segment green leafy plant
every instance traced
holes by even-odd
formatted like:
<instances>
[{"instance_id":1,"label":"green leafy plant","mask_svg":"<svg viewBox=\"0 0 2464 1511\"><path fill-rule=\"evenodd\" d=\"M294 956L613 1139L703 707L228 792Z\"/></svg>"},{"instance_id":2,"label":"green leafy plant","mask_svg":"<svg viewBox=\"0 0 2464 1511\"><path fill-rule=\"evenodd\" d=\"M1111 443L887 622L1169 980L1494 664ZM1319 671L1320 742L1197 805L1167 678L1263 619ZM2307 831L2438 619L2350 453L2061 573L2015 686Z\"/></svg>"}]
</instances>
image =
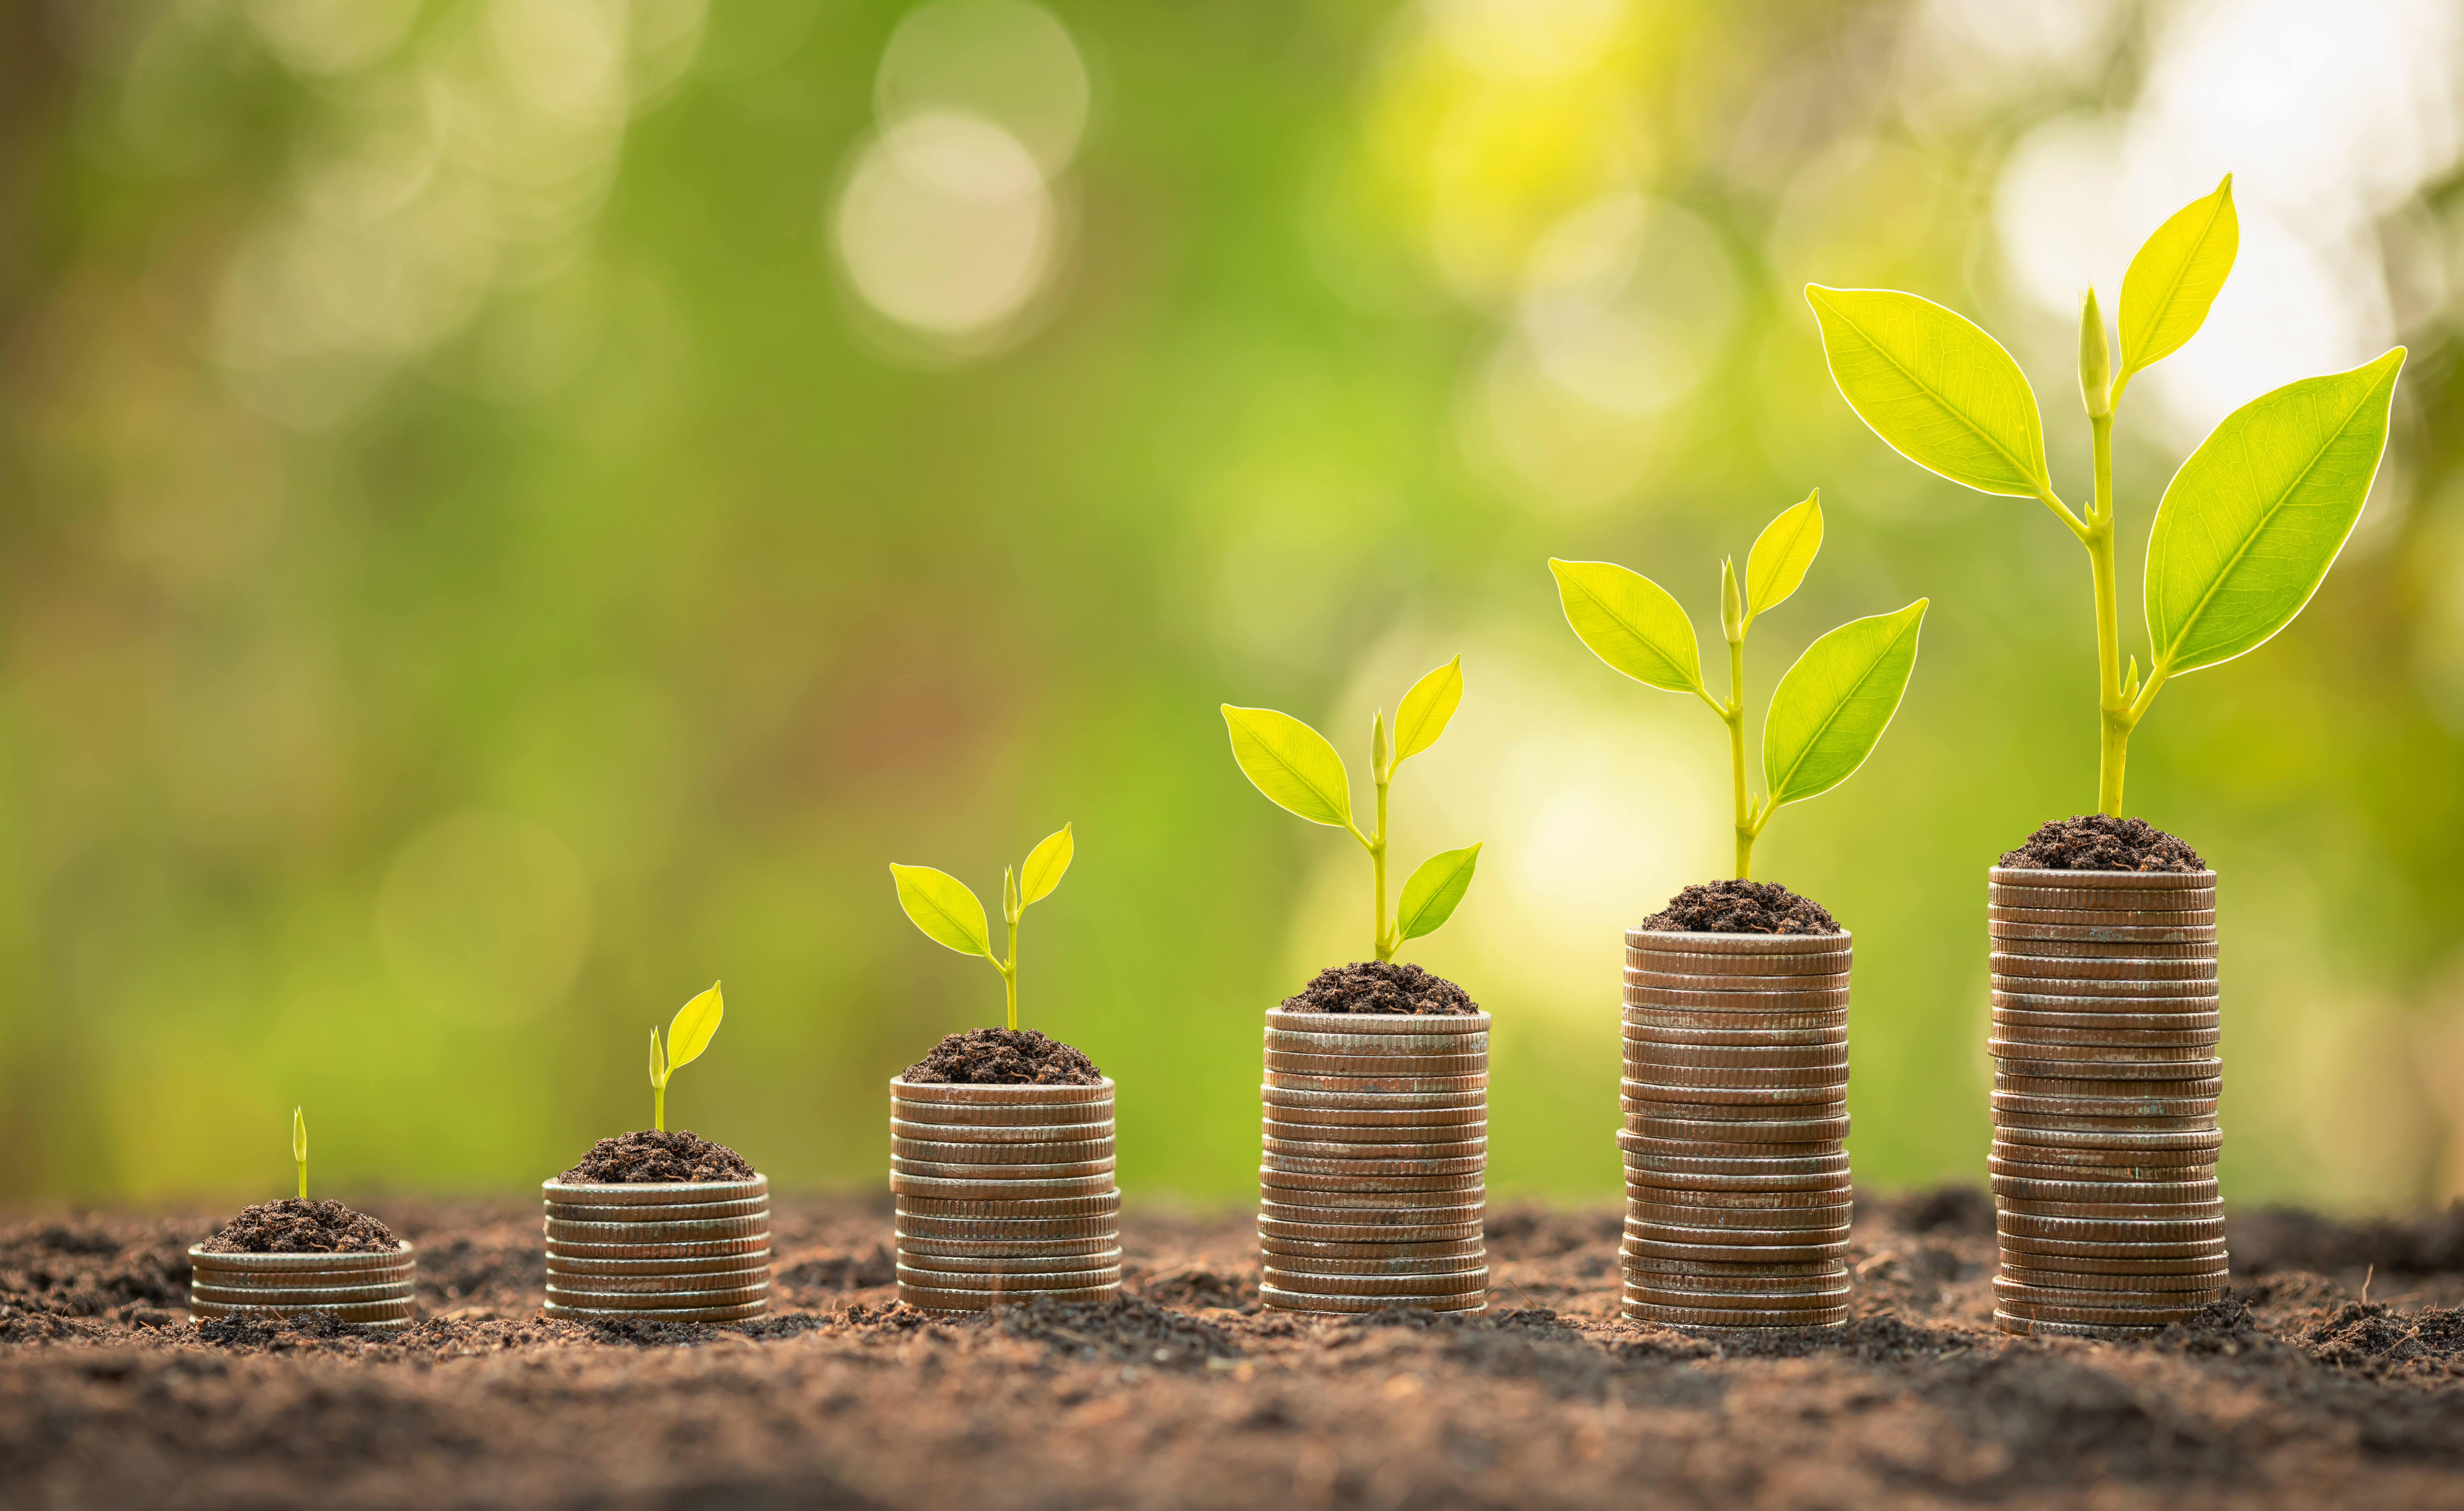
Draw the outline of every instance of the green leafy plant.
<instances>
[{"instance_id":1,"label":"green leafy plant","mask_svg":"<svg viewBox=\"0 0 2464 1511\"><path fill-rule=\"evenodd\" d=\"M297 1176L297 1194L299 1199L306 1200L308 1191L307 1173L307 1161L308 1157L303 1107L295 1105L292 1142Z\"/></svg>"},{"instance_id":2,"label":"green leafy plant","mask_svg":"<svg viewBox=\"0 0 2464 1511\"><path fill-rule=\"evenodd\" d=\"M2144 585L2150 655L2144 683L2135 653L2123 663L2119 618L2112 456L2112 421L2131 379L2186 344L2202 325L2235 259L2239 233L2228 174L2215 190L2167 218L2134 256L2121 286L2118 370L2093 288L2080 299L2079 382L2093 441L2093 490L2081 513L2057 496L2048 470L2035 396L2012 356L1985 331L1947 308L1905 292L1807 287L1836 384L1859 417L1892 448L1929 471L1984 493L2039 500L2081 543L2090 557L2099 658L2100 808L2120 816L2128 739L2167 679L2252 651L2290 624L2315 592L2357 522L2385 448L2393 389L2407 353L2401 345L2352 370L2298 380L2234 410L2185 460L2164 492L2151 529Z\"/></svg>"},{"instance_id":3,"label":"green leafy plant","mask_svg":"<svg viewBox=\"0 0 2464 1511\"><path fill-rule=\"evenodd\" d=\"M654 1130L664 1132L664 1096L672 1073L700 1055L706 1049L723 1018L723 998L719 982L693 998L673 1014L664 1045L655 1023L650 1030L649 1076L654 1092Z\"/></svg>"},{"instance_id":4,"label":"green leafy plant","mask_svg":"<svg viewBox=\"0 0 2464 1511\"><path fill-rule=\"evenodd\" d=\"M1449 920L1473 881L1480 843L1430 856L1406 879L1390 922L1387 883L1389 791L1396 770L1405 759L1430 748L1444 731L1463 696L1460 656L1419 678L1398 703L1391 745L1382 707L1373 717L1372 773L1375 790L1375 830L1365 833L1353 818L1348 772L1332 744L1307 723L1272 709L1221 705L1235 759L1243 772L1269 800L1310 822L1345 829L1368 853L1372 862L1376 960L1388 963L1404 941L1432 933Z\"/></svg>"},{"instance_id":5,"label":"green leafy plant","mask_svg":"<svg viewBox=\"0 0 2464 1511\"><path fill-rule=\"evenodd\" d=\"M1650 579L1614 563L1550 560L1566 617L1578 637L1609 666L1649 686L1695 695L1727 725L1731 755L1736 876L1749 878L1753 845L1779 807L1825 792L1854 773L1868 757L1900 705L1915 663L1925 598L1894 612L1852 621L1815 639L1776 685L1763 727L1764 796L1753 798L1747 779L1743 646L1759 614L1788 599L1801 585L1821 544L1823 525L1818 489L1772 520L1752 544L1742 588L1731 556L1722 561L1722 622L1729 670L1727 698L1718 699L1705 686L1693 625L1674 597Z\"/></svg>"},{"instance_id":6,"label":"green leafy plant","mask_svg":"<svg viewBox=\"0 0 2464 1511\"><path fill-rule=\"evenodd\" d=\"M1003 913L1007 926L1007 959L992 953L986 911L974 893L955 878L935 868L892 863L891 867L900 905L916 926L932 939L959 953L983 956L1002 977L1006 992L1008 1029L1018 1028L1018 946L1020 923L1025 907L1049 895L1058 885L1075 855L1072 826L1067 824L1037 844L1020 866L1003 868Z\"/></svg>"}]
</instances>

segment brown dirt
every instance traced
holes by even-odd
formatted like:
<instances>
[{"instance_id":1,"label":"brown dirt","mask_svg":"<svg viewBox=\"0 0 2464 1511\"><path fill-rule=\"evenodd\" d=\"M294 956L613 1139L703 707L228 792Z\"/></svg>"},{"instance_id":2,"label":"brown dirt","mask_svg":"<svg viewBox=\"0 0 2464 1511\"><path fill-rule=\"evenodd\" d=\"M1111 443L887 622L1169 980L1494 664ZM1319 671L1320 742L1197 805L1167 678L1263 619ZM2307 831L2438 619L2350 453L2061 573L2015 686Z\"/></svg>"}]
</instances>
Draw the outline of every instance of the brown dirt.
<instances>
[{"instance_id":1,"label":"brown dirt","mask_svg":"<svg viewBox=\"0 0 2464 1511\"><path fill-rule=\"evenodd\" d=\"M198 1246L210 1253L358 1253L390 1251L399 1241L384 1222L334 1201L288 1198L248 1207Z\"/></svg>"},{"instance_id":2,"label":"brown dirt","mask_svg":"<svg viewBox=\"0 0 2464 1511\"><path fill-rule=\"evenodd\" d=\"M1661 931L1738 934L1833 935L1844 932L1824 907L1780 884L1729 878L1684 887L1661 912L1643 921L1642 929Z\"/></svg>"},{"instance_id":3,"label":"brown dirt","mask_svg":"<svg viewBox=\"0 0 2464 1511\"><path fill-rule=\"evenodd\" d=\"M2295 1211L2236 1213L2234 1293L2195 1322L2143 1344L2012 1340L1991 1330L1991 1215L1981 1191L1954 1189L1859 1204L1853 1323L1838 1336L1740 1343L1615 1322L1617 1213L1506 1208L1491 1212L1492 1312L1464 1321L1412 1314L1329 1322L1257 1312L1251 1217L1132 1207L1125 1228L1127 1298L1101 1308L1038 1305L952 1324L894 1305L885 1201L781 1200L776 1208L778 1315L751 1326L599 1328L542 1321L537 1206L387 1203L421 1252L422 1320L397 1339L354 1335L324 1322L185 1324L182 1247L205 1223L168 1216L45 1216L0 1229L0 1498L29 1506L661 1508L1081 1507L2095 1507L2114 1511L2464 1505L2464 1209L2418 1221L2347 1225Z\"/></svg>"},{"instance_id":4,"label":"brown dirt","mask_svg":"<svg viewBox=\"0 0 2464 1511\"><path fill-rule=\"evenodd\" d=\"M2099 813L2048 822L2037 829L2019 848L2001 855L1999 865L2009 868L2196 873L2207 869L2199 855L2185 841L2138 818L2118 818Z\"/></svg>"},{"instance_id":5,"label":"brown dirt","mask_svg":"<svg viewBox=\"0 0 2464 1511\"><path fill-rule=\"evenodd\" d=\"M902 1073L908 1082L921 1084L1099 1084L1104 1077L1092 1060L1074 1047L1033 1031L989 1028L945 1036L926 1056Z\"/></svg>"},{"instance_id":6,"label":"brown dirt","mask_svg":"<svg viewBox=\"0 0 2464 1511\"><path fill-rule=\"evenodd\" d=\"M558 1179L570 1183L633 1184L750 1180L757 1172L753 1165L731 1147L699 1138L689 1130L665 1131L638 1130L597 1142L576 1166L563 1172Z\"/></svg>"},{"instance_id":7,"label":"brown dirt","mask_svg":"<svg viewBox=\"0 0 2464 1511\"><path fill-rule=\"evenodd\" d=\"M1322 970L1298 993L1280 1004L1288 1011L1337 1013L1470 1015L1479 1012L1478 1005L1461 986L1407 962L1357 962Z\"/></svg>"}]
</instances>

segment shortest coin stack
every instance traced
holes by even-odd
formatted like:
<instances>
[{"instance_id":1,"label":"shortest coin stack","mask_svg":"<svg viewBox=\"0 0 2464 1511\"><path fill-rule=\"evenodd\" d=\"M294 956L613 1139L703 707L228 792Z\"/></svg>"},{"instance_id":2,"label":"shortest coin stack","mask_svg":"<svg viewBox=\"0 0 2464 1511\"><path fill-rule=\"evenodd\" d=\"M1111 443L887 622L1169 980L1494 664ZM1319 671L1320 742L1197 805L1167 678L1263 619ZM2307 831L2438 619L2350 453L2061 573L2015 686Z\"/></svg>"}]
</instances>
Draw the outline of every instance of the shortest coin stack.
<instances>
[{"instance_id":1,"label":"shortest coin stack","mask_svg":"<svg viewBox=\"0 0 2464 1511\"><path fill-rule=\"evenodd\" d=\"M1094 1084L909 1084L902 1076L891 1081L896 1275L900 1300L932 1311L966 1312L1043 1294L1067 1301L1103 1300L1117 1294L1121 1281L1120 1196L1115 1178L1114 1083L1109 1077Z\"/></svg>"},{"instance_id":2,"label":"shortest coin stack","mask_svg":"<svg viewBox=\"0 0 2464 1511\"><path fill-rule=\"evenodd\" d=\"M543 1183L547 1315L578 1321L737 1322L759 1316L767 1310L771 1255L766 1176L738 1181L606 1184Z\"/></svg>"},{"instance_id":3,"label":"shortest coin stack","mask_svg":"<svg viewBox=\"0 0 2464 1511\"><path fill-rule=\"evenodd\" d=\"M190 1314L199 1321L254 1313L285 1316L310 1312L330 1312L345 1324L372 1328L405 1327L412 1317L416 1259L411 1243L404 1239L393 1252L343 1253L215 1253L194 1245L187 1251L192 1269Z\"/></svg>"},{"instance_id":4,"label":"shortest coin stack","mask_svg":"<svg viewBox=\"0 0 2464 1511\"><path fill-rule=\"evenodd\" d=\"M1994 1137L1990 1164L2002 1263L1994 1283L1997 1325L2012 1333L2146 1336L2224 1295L2229 1281L2224 1216L2214 1170L2222 1137L2215 1117L2221 1074L2213 875L1995 869L1990 871Z\"/></svg>"}]
</instances>

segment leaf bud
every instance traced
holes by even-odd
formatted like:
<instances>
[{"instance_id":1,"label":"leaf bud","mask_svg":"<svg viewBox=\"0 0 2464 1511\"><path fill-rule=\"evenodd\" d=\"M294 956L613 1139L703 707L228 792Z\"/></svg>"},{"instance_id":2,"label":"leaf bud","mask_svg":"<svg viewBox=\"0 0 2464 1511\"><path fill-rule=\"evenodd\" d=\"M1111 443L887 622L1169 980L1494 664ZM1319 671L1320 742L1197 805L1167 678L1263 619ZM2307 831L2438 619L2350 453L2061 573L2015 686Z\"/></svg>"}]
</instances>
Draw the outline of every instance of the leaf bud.
<instances>
[{"instance_id":1,"label":"leaf bud","mask_svg":"<svg viewBox=\"0 0 2464 1511\"><path fill-rule=\"evenodd\" d=\"M654 1089L663 1089L668 1080L669 1066L656 1024L651 1027L649 1058L649 1072L650 1083Z\"/></svg>"},{"instance_id":2,"label":"leaf bud","mask_svg":"<svg viewBox=\"0 0 2464 1511\"><path fill-rule=\"evenodd\" d=\"M2112 374L2110 351L2097 297L2092 286L2082 294L2080 307L2079 374L2081 395L2089 417L2103 418L2111 414L2111 386Z\"/></svg>"},{"instance_id":3,"label":"leaf bud","mask_svg":"<svg viewBox=\"0 0 2464 1511\"><path fill-rule=\"evenodd\" d=\"M1023 914L1023 905L1014 867L1005 866L1003 878L1003 911L1005 922L1014 923L1019 922Z\"/></svg>"},{"instance_id":4,"label":"leaf bud","mask_svg":"<svg viewBox=\"0 0 2464 1511\"><path fill-rule=\"evenodd\" d=\"M1722 567L1722 621L1726 639L1732 644L1744 639L1745 606L1742 593L1736 576L1732 557L1724 557Z\"/></svg>"},{"instance_id":5,"label":"leaf bud","mask_svg":"<svg viewBox=\"0 0 2464 1511\"><path fill-rule=\"evenodd\" d=\"M1381 708L1375 711L1373 723L1373 773L1375 779L1381 782L1387 779L1389 747L1388 737Z\"/></svg>"}]
</instances>

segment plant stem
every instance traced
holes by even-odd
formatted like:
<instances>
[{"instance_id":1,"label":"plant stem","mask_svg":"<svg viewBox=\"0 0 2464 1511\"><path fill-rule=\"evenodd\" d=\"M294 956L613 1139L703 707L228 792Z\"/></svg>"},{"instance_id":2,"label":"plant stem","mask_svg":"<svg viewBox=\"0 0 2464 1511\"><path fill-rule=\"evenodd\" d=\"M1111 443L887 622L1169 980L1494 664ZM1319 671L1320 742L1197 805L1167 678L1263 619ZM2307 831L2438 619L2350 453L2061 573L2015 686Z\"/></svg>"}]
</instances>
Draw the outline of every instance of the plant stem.
<instances>
[{"instance_id":1,"label":"plant stem","mask_svg":"<svg viewBox=\"0 0 2464 1511\"><path fill-rule=\"evenodd\" d=\"M2098 641L2100 725L2099 808L2106 815L2121 816L2127 743L2134 720L2122 668L2112 480L2112 419L2109 415L2090 417L2093 435L2095 490L2082 540L2090 555Z\"/></svg>"},{"instance_id":2,"label":"plant stem","mask_svg":"<svg viewBox=\"0 0 2464 1511\"><path fill-rule=\"evenodd\" d=\"M1008 1028L1014 1033L1018 1027L1017 968L1019 929L1019 918L1011 917L1007 922L1008 946L1008 962L1001 966L1005 987Z\"/></svg>"},{"instance_id":3,"label":"plant stem","mask_svg":"<svg viewBox=\"0 0 2464 1511\"><path fill-rule=\"evenodd\" d=\"M1392 770L1374 771L1375 791L1375 831L1374 839L1369 842L1375 900L1375 918L1376 957L1380 963L1390 962L1400 940L1390 939L1387 896L1388 806Z\"/></svg>"},{"instance_id":4,"label":"plant stem","mask_svg":"<svg viewBox=\"0 0 2464 1511\"><path fill-rule=\"evenodd\" d=\"M308 1190L307 1182L307 1167L305 1161L299 1161L297 1167L297 1190L299 1199L304 1201L307 1197Z\"/></svg>"},{"instance_id":5,"label":"plant stem","mask_svg":"<svg viewBox=\"0 0 2464 1511\"><path fill-rule=\"evenodd\" d=\"M1743 721L1743 639L1728 641L1731 691L1730 700L1721 714L1727 727L1731 755L1734 813L1735 869L1737 879L1749 879L1752 845L1758 830L1752 823L1753 813L1748 791Z\"/></svg>"},{"instance_id":6,"label":"plant stem","mask_svg":"<svg viewBox=\"0 0 2464 1511\"><path fill-rule=\"evenodd\" d=\"M655 1087L654 1092L654 1131L664 1132L664 1087Z\"/></svg>"}]
</instances>

